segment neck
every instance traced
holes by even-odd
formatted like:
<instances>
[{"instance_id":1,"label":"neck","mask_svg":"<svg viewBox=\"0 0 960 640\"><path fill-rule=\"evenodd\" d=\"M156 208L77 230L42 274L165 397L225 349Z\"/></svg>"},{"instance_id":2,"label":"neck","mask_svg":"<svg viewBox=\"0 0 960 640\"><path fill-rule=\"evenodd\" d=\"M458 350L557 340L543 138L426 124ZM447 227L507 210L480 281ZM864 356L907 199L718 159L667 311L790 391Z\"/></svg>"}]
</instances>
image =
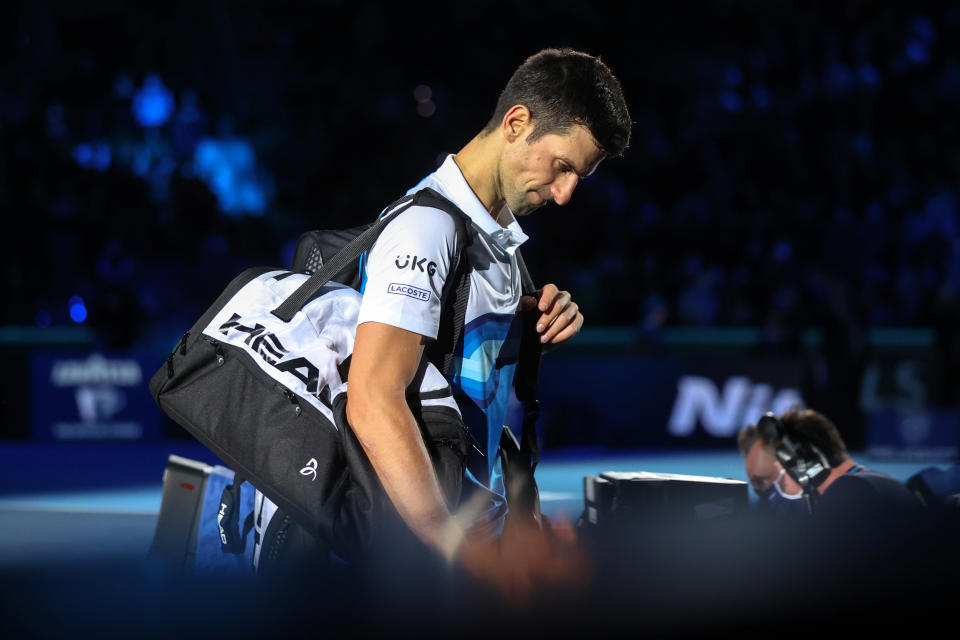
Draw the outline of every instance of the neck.
<instances>
[{"instance_id":1,"label":"neck","mask_svg":"<svg viewBox=\"0 0 960 640\"><path fill-rule=\"evenodd\" d=\"M845 474L856 465L855 461L848 458L842 463L831 469L830 473L824 482L817 488L818 492L822 495L831 484L838 478Z\"/></svg>"},{"instance_id":2,"label":"neck","mask_svg":"<svg viewBox=\"0 0 960 640\"><path fill-rule=\"evenodd\" d=\"M496 144L499 137L494 135L481 133L476 136L454 156L454 160L468 184L490 215L499 223L498 215L505 205L499 177L499 154Z\"/></svg>"}]
</instances>

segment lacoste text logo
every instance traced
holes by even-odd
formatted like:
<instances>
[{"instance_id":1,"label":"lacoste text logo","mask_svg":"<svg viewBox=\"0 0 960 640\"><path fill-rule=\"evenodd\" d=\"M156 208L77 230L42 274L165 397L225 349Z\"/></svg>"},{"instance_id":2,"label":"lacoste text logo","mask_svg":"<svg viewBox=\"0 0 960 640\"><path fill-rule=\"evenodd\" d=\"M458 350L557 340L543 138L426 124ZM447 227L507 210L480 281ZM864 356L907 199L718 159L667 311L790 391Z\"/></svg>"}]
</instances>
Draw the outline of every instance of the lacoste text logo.
<instances>
[{"instance_id":1,"label":"lacoste text logo","mask_svg":"<svg viewBox=\"0 0 960 640\"><path fill-rule=\"evenodd\" d=\"M401 261L401 256L398 255L395 260L395 264L398 269L405 269L408 265L411 271L418 270L422 272L426 271L431 276L435 274L437 267L436 263L431 261L426 264L426 270L423 264L427 262L427 258L422 258L418 259L418 256L414 255L411 260L411 256L407 253Z\"/></svg>"},{"instance_id":2,"label":"lacoste text logo","mask_svg":"<svg viewBox=\"0 0 960 640\"><path fill-rule=\"evenodd\" d=\"M316 481L318 463L315 458L311 458L308 462L306 466L300 470L300 474L304 476L311 476L311 481Z\"/></svg>"},{"instance_id":3,"label":"lacoste text logo","mask_svg":"<svg viewBox=\"0 0 960 640\"><path fill-rule=\"evenodd\" d=\"M396 283L391 283L388 287L388 293L393 294L402 295L423 301L428 301L431 295L430 291L409 285Z\"/></svg>"}]
</instances>

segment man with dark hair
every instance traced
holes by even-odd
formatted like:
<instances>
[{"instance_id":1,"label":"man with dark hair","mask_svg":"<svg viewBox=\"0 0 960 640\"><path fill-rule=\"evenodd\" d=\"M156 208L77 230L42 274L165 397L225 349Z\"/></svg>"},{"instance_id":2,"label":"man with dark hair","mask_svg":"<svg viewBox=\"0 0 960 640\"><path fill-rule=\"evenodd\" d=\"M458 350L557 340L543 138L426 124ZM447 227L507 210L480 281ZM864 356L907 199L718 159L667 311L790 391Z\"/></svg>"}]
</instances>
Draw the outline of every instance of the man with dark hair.
<instances>
[{"instance_id":1,"label":"man with dark hair","mask_svg":"<svg viewBox=\"0 0 960 640\"><path fill-rule=\"evenodd\" d=\"M755 490L774 511L781 512L797 510L802 506L803 487L783 466L790 463L778 454L782 439L787 437L795 444L810 445L815 454L822 454L823 470L813 481L817 499L815 514L819 517L879 516L894 513L918 516L920 504L904 485L886 474L866 469L851 458L836 426L822 414L811 409L794 409L776 418L779 423L777 431L764 430L756 424L749 425L738 434L738 446L744 459L748 478Z\"/></svg>"},{"instance_id":2,"label":"man with dark hair","mask_svg":"<svg viewBox=\"0 0 960 640\"><path fill-rule=\"evenodd\" d=\"M527 239L516 220L549 202L565 205L580 180L591 174L605 157L620 155L629 143L631 124L619 82L598 58L573 50L547 49L527 59L510 78L486 127L408 193L431 187L469 216L475 234L466 250L470 282L462 350L455 355L449 376L459 410L476 445L468 460L460 503L470 503L470 513L453 516L458 500L446 501L404 393L424 373L424 347L438 335L444 281L453 275L457 228L448 214L428 206L413 206L388 224L362 262L363 298L352 359L346 412L348 419L394 506L410 530L428 547L508 591L530 583L537 575L556 577L571 548L543 539L538 531L510 530L497 543L508 509L499 447L517 358L518 310L538 310L537 329L542 347L550 348L574 337L585 320L568 292L548 283L533 297L522 297L517 250ZM415 297L395 292L412 290L423 292Z\"/></svg>"},{"instance_id":3,"label":"man with dark hair","mask_svg":"<svg viewBox=\"0 0 960 640\"><path fill-rule=\"evenodd\" d=\"M609 156L619 156L628 144L630 133L630 120L618 81L604 64L592 56L567 49L546 49L529 58L513 75L499 97L494 113L484 130L487 135L496 130L507 112L515 105L524 104L536 118L536 123L526 142L533 143L548 134L566 134L576 125L583 125L588 129L601 149Z\"/></svg>"}]
</instances>

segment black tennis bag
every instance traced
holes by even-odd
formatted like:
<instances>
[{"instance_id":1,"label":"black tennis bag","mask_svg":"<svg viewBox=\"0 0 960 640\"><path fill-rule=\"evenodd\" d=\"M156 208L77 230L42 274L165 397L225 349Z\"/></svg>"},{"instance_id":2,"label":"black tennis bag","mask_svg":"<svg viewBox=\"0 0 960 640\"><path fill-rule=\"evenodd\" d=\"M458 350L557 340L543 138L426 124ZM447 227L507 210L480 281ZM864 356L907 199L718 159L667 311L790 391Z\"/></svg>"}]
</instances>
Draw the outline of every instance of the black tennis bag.
<instances>
[{"instance_id":1,"label":"black tennis bag","mask_svg":"<svg viewBox=\"0 0 960 640\"><path fill-rule=\"evenodd\" d=\"M457 411L432 401L452 395L444 376L461 336L469 286L469 266L463 250L470 238L469 220L453 204L432 190L424 190L388 206L383 215L311 275L263 267L249 269L238 275L185 335L150 382L150 390L162 410L215 453L238 473L233 488L248 480L295 521L345 560L359 559L400 520L345 418L346 387L361 294L330 277L350 271L361 253L370 248L384 226L412 204L444 209L457 223L458 236L453 273L444 286L440 336L430 347L419 390L408 398L451 510L457 508L470 436ZM237 551L236 511L221 505L221 541L225 551Z\"/></svg>"}]
</instances>

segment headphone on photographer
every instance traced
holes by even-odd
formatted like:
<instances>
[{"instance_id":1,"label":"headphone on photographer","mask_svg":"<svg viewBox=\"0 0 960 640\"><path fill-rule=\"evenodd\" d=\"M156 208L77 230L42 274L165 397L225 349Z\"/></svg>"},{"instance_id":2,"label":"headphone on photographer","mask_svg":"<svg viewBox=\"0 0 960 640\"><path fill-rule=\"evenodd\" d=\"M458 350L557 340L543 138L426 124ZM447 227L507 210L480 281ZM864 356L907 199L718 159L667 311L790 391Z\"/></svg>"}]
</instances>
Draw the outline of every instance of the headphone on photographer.
<instances>
[{"instance_id":1,"label":"headphone on photographer","mask_svg":"<svg viewBox=\"0 0 960 640\"><path fill-rule=\"evenodd\" d=\"M793 430L787 430L782 422L771 412L766 412L757 423L758 431L765 442L776 442L775 456L788 475L801 486L808 512L812 512L818 497L817 489L829 476L831 467L826 457L818 447L802 438Z\"/></svg>"}]
</instances>

